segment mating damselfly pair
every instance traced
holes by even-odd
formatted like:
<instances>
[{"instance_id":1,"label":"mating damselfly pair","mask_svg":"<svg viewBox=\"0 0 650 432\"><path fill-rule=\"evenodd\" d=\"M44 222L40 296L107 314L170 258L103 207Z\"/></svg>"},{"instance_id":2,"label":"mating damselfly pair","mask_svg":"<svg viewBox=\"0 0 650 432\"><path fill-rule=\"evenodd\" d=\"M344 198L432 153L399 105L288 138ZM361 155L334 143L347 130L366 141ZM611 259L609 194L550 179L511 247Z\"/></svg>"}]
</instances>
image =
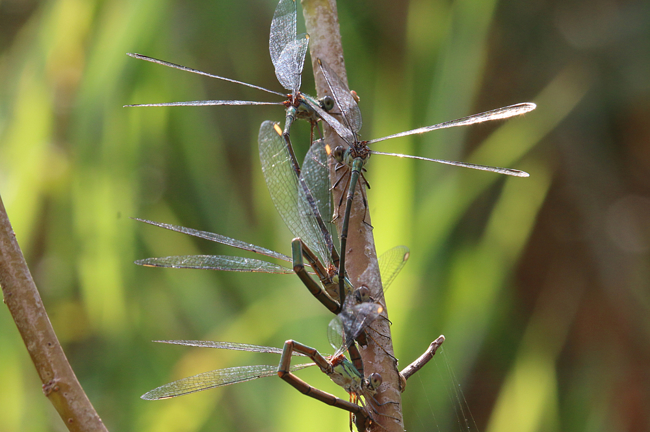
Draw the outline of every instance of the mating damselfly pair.
<instances>
[{"instance_id":1,"label":"mating damselfly pair","mask_svg":"<svg viewBox=\"0 0 650 432\"><path fill-rule=\"evenodd\" d=\"M317 65L327 83L327 95L317 99L300 92L301 76L309 40L307 35L298 36L296 29L297 16L295 0L280 0L273 17L269 42L269 51L279 83L291 93L286 94L138 54L129 54L133 57L174 68L251 87L286 99L274 102L230 100L212 100L140 104L128 106L159 106L282 105L286 110L284 128L269 120L261 125L258 138L262 168L273 202L295 237L292 243L292 257L223 236L187 228L146 221L151 224L218 242L292 263L290 268L262 260L237 257L208 255L194 256L180 256L142 260L137 263L148 266L276 273L296 273L308 289L326 308L337 315L330 325L330 333L340 338L342 343L331 342L336 351L332 357L324 357L315 350L294 341L287 341L283 349L227 342L165 341L176 344L282 354L280 366L260 366L226 369L210 372L174 382L147 393L144 397L154 399L167 398L191 392L277 374L301 391L329 404L345 409L364 421L375 421L379 404L373 397L381 382L381 376L366 375L354 340L362 340L383 311L380 299L373 298L368 292L376 292L376 287L353 286L346 274L347 241L351 208L357 189L366 204L364 166L371 154L386 155L417 159L526 178L527 173L518 170L374 151L368 146L380 141L454 127L513 117L534 110L535 104L522 103L462 118L366 141L359 138L362 121L357 97L324 61L318 60ZM335 382L345 388L351 396L351 401L347 402L311 387L292 374L303 366L290 366L290 358L297 353L308 356ZM295 119L305 119L311 123L312 133L305 162L299 166L290 139L290 130ZM386 288L408 259L409 251L405 247L397 247L384 267L383 282ZM314 129L319 121L326 122L347 145L333 148L322 139L314 140ZM330 233L329 224L341 214L343 208L339 252ZM338 202L332 203L330 186L342 186L344 192ZM336 164L337 177L330 181L329 162ZM346 351L350 352L352 364L343 356Z\"/></svg>"}]
</instances>

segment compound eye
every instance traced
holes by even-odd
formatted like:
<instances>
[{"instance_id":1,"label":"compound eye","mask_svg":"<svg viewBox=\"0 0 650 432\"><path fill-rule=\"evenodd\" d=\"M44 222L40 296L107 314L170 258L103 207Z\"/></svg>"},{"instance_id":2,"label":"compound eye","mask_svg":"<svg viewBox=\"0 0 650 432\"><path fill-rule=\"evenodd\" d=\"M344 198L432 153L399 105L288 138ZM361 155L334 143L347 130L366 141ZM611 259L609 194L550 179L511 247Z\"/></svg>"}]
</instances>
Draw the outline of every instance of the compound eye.
<instances>
[{"instance_id":1,"label":"compound eye","mask_svg":"<svg viewBox=\"0 0 650 432\"><path fill-rule=\"evenodd\" d=\"M338 161L338 162L343 163L344 154L346 149L342 146L338 146L336 147L335 147L332 153L333 158Z\"/></svg>"},{"instance_id":2,"label":"compound eye","mask_svg":"<svg viewBox=\"0 0 650 432\"><path fill-rule=\"evenodd\" d=\"M367 302L370 301L370 292L369 288L365 286L361 286L356 290L358 300L363 303L363 302Z\"/></svg>"},{"instance_id":3,"label":"compound eye","mask_svg":"<svg viewBox=\"0 0 650 432\"><path fill-rule=\"evenodd\" d=\"M320 99L320 104L322 108L326 111L329 111L334 108L334 101L332 97L330 96L324 96L324 97Z\"/></svg>"},{"instance_id":4,"label":"compound eye","mask_svg":"<svg viewBox=\"0 0 650 432\"><path fill-rule=\"evenodd\" d=\"M382 383L382 378L380 374L376 373L372 373L368 378L368 381L371 388L376 390Z\"/></svg>"}]
</instances>

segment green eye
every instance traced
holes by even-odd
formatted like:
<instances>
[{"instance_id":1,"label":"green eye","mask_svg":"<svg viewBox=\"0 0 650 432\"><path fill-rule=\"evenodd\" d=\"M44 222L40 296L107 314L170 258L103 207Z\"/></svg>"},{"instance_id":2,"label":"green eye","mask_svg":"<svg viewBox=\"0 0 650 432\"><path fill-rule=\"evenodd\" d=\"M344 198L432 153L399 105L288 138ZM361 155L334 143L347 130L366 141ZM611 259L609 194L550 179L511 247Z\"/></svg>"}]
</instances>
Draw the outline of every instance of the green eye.
<instances>
[{"instance_id":1,"label":"green eye","mask_svg":"<svg viewBox=\"0 0 650 432\"><path fill-rule=\"evenodd\" d=\"M322 108L326 111L330 111L334 106L334 102L333 98L329 96L324 97L320 99L320 104Z\"/></svg>"}]
</instances>

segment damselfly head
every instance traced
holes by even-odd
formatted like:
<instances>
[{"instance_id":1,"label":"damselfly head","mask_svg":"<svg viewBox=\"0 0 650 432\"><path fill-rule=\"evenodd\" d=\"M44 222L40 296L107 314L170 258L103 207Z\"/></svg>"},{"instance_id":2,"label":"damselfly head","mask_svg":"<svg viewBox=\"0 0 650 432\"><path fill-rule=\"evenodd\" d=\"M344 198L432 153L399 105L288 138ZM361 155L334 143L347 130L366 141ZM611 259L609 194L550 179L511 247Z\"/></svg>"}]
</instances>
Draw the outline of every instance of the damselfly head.
<instances>
[{"instance_id":1,"label":"damselfly head","mask_svg":"<svg viewBox=\"0 0 650 432\"><path fill-rule=\"evenodd\" d=\"M352 166L354 159L361 159L365 164L371 156L372 152L367 146L365 141L359 141L352 146L348 150L344 156L344 161L347 165Z\"/></svg>"},{"instance_id":2,"label":"damselfly head","mask_svg":"<svg viewBox=\"0 0 650 432\"><path fill-rule=\"evenodd\" d=\"M336 147L335 147L331 154L334 159L338 162L340 163L344 163L344 158L346 151L346 149L342 146L338 146Z\"/></svg>"},{"instance_id":3,"label":"damselfly head","mask_svg":"<svg viewBox=\"0 0 650 432\"><path fill-rule=\"evenodd\" d=\"M334 99L330 96L324 96L318 100L320 105L323 110L328 111L328 112L334 108Z\"/></svg>"},{"instance_id":4,"label":"damselfly head","mask_svg":"<svg viewBox=\"0 0 650 432\"><path fill-rule=\"evenodd\" d=\"M383 381L381 375L377 373L373 373L368 376L367 380L367 384L368 386L371 390L375 390L381 385Z\"/></svg>"},{"instance_id":5,"label":"damselfly head","mask_svg":"<svg viewBox=\"0 0 650 432\"><path fill-rule=\"evenodd\" d=\"M367 302L371 300L369 287L365 286L360 286L355 292L356 300L360 303L362 303Z\"/></svg>"}]
</instances>

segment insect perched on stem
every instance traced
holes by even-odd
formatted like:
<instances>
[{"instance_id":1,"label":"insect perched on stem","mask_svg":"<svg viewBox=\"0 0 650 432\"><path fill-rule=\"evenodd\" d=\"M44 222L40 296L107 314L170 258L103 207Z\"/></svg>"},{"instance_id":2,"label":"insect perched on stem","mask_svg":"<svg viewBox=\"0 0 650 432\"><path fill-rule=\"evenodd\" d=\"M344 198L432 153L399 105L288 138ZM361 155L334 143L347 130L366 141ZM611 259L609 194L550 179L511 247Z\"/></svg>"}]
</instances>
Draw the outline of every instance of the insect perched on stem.
<instances>
[{"instance_id":1,"label":"insect perched on stem","mask_svg":"<svg viewBox=\"0 0 650 432\"><path fill-rule=\"evenodd\" d=\"M358 98L325 62L318 58L317 63L325 79L334 101L339 121L329 116L326 121L346 143L347 147L340 146L333 149L331 154L338 164L335 170L341 174L335 181L333 187L344 184L343 190L337 209L342 205L345 196L345 211L342 223L340 239L341 244L340 265L340 272L345 272L346 249L352 203L359 178L365 183L367 183L363 175L364 166L372 154L383 155L415 159L518 177L529 177L528 173L514 169L480 165L463 162L434 159L410 155L380 152L370 149L369 145L390 139L429 132L436 130L469 125L490 121L504 119L524 114L537 108L534 103L521 103L433 125L394 134L385 137L364 141L359 139L359 133L362 123L361 113L357 104ZM364 185L362 184L361 195L367 209Z\"/></svg>"}]
</instances>

